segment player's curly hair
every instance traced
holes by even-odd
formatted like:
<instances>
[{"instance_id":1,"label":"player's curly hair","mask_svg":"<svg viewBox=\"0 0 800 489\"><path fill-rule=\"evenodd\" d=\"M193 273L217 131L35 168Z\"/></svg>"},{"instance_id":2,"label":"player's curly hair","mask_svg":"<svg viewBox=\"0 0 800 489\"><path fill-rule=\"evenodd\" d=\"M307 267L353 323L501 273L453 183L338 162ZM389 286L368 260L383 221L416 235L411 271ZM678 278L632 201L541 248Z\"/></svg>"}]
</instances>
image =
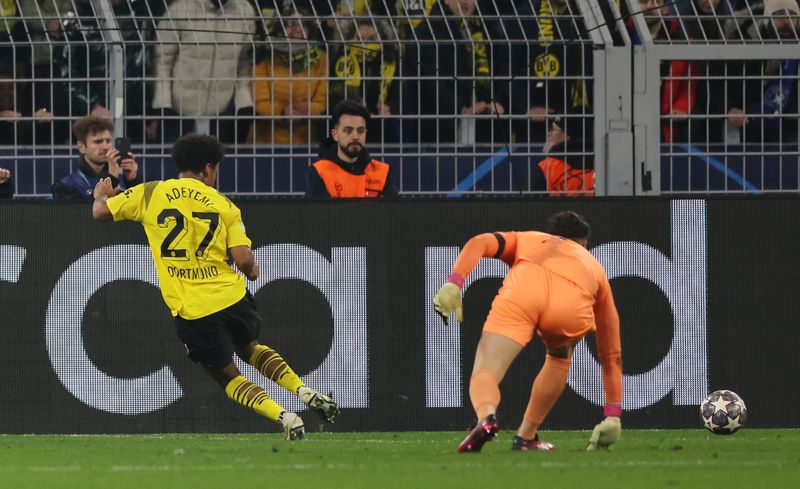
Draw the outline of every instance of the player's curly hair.
<instances>
[{"instance_id":1,"label":"player's curly hair","mask_svg":"<svg viewBox=\"0 0 800 489\"><path fill-rule=\"evenodd\" d=\"M588 241L591 233L591 229L587 220L579 214L573 211L563 211L552 215L547 222L547 233L563 237L568 239L579 240L584 240Z\"/></svg>"},{"instance_id":2,"label":"player's curly hair","mask_svg":"<svg viewBox=\"0 0 800 489\"><path fill-rule=\"evenodd\" d=\"M179 172L185 171L202 172L206 164L218 165L225 156L225 151L223 146L216 137L208 135L190 133L181 137L174 143L171 153Z\"/></svg>"}]
</instances>

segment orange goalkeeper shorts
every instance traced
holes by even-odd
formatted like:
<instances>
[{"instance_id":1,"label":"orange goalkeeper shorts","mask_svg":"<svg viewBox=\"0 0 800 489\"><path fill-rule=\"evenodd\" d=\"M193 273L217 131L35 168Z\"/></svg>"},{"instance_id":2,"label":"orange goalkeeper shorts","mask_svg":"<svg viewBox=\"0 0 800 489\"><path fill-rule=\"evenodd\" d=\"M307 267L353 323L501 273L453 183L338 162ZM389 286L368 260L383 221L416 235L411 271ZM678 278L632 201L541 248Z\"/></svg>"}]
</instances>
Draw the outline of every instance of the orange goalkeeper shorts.
<instances>
[{"instance_id":1,"label":"orange goalkeeper shorts","mask_svg":"<svg viewBox=\"0 0 800 489\"><path fill-rule=\"evenodd\" d=\"M519 262L512 266L494 300L482 331L499 334L509 338L523 346L528 345L536 332L548 347L554 349L573 344L595 329L593 306L594 297L575 283L560 276L537 264L529 262Z\"/></svg>"}]
</instances>

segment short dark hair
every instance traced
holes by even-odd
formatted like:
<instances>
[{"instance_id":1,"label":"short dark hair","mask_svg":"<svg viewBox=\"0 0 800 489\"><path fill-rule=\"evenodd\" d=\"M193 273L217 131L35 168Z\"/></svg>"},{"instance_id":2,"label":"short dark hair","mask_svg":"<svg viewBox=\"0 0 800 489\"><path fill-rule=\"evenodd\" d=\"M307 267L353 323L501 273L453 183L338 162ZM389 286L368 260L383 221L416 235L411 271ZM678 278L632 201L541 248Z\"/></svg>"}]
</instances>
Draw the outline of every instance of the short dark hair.
<instances>
[{"instance_id":1,"label":"short dark hair","mask_svg":"<svg viewBox=\"0 0 800 489\"><path fill-rule=\"evenodd\" d=\"M564 211L551 215L547 222L547 233L575 240L584 240L588 241L591 233L591 229L587 220L579 214L573 211Z\"/></svg>"},{"instance_id":2,"label":"short dark hair","mask_svg":"<svg viewBox=\"0 0 800 489\"><path fill-rule=\"evenodd\" d=\"M331 127L335 127L337 126L342 115L360 116L364 118L366 123L369 123L370 119L370 113L363 105L353 100L345 99L340 102L335 106L331 115Z\"/></svg>"},{"instance_id":3,"label":"short dark hair","mask_svg":"<svg viewBox=\"0 0 800 489\"><path fill-rule=\"evenodd\" d=\"M558 115L549 120L555 123L573 143L582 142L591 144L593 141L594 117L592 108L587 106L577 106L579 107L570 108L564 116Z\"/></svg>"},{"instance_id":4,"label":"short dark hair","mask_svg":"<svg viewBox=\"0 0 800 489\"><path fill-rule=\"evenodd\" d=\"M87 116L79 119L73 124L73 131L76 141L86 143L88 136L99 133L99 132L108 131L113 133L114 127L113 122L109 119L97 116Z\"/></svg>"},{"instance_id":5,"label":"short dark hair","mask_svg":"<svg viewBox=\"0 0 800 489\"><path fill-rule=\"evenodd\" d=\"M171 153L179 172L186 171L202 172L206 164L218 165L225 156L225 151L223 146L216 137L208 135L190 133L181 137L174 143Z\"/></svg>"}]
</instances>

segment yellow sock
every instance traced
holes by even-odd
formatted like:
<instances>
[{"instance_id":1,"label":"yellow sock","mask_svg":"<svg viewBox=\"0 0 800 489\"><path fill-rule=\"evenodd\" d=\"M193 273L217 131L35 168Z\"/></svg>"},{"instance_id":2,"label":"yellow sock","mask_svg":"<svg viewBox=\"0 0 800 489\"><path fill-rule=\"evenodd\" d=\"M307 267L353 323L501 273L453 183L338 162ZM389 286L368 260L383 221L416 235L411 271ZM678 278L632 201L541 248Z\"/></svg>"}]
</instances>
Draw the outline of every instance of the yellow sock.
<instances>
[{"instance_id":1,"label":"yellow sock","mask_svg":"<svg viewBox=\"0 0 800 489\"><path fill-rule=\"evenodd\" d=\"M249 359L248 363L253 366L261 373L272 381L283 387L295 395L298 389L304 385L303 381L296 374L276 351L264 345L257 345L253 350Z\"/></svg>"},{"instance_id":2,"label":"yellow sock","mask_svg":"<svg viewBox=\"0 0 800 489\"><path fill-rule=\"evenodd\" d=\"M244 376L238 376L230 381L225 388L226 393L230 399L274 421L278 421L279 415L285 410L268 396L261 387L249 381Z\"/></svg>"}]
</instances>

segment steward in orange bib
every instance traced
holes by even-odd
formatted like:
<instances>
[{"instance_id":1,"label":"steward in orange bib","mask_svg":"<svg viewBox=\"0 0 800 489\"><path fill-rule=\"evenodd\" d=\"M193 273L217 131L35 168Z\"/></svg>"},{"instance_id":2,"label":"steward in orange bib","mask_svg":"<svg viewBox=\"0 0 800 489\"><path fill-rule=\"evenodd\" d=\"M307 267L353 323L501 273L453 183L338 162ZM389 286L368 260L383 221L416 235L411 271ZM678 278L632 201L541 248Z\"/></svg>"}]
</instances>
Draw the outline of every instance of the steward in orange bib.
<instances>
[{"instance_id":1,"label":"steward in orange bib","mask_svg":"<svg viewBox=\"0 0 800 489\"><path fill-rule=\"evenodd\" d=\"M364 145L370 115L366 108L352 100L344 100L335 107L331 119L331 137L321 142L319 152L320 160L309 167L306 184L306 198L369 198L398 195L392 183L391 168L387 163L371 159Z\"/></svg>"},{"instance_id":2,"label":"steward in orange bib","mask_svg":"<svg viewBox=\"0 0 800 489\"><path fill-rule=\"evenodd\" d=\"M565 196L569 197L586 196L594 196L595 184L594 162L592 157L593 147L591 125L593 121L590 117L578 118L567 117L570 119L558 117L552 121L544 151L548 156L541 160L532 170L532 190L547 191L550 196Z\"/></svg>"}]
</instances>

